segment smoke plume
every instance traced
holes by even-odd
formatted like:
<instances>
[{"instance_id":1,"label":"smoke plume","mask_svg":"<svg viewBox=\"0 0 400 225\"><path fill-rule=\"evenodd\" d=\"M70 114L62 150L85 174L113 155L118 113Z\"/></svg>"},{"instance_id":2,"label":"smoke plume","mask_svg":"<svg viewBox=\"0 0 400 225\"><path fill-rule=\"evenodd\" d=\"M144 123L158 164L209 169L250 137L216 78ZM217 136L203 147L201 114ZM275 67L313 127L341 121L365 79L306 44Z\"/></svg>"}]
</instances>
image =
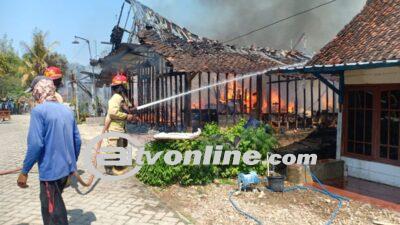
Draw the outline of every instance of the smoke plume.
<instances>
[{"instance_id":1,"label":"smoke plume","mask_svg":"<svg viewBox=\"0 0 400 225\"><path fill-rule=\"evenodd\" d=\"M263 26L296 13L329 1L327 0L184 0L168 0L162 1L142 0L143 3L149 6L162 15L181 26L185 27L198 35L222 41L228 40L239 35ZM332 39L362 8L367 0L337 0L336 2L280 23L271 27L240 39L230 43L245 46L255 44L258 46L267 46L280 49L287 49L292 48L304 32L305 36L297 47L297 49L310 53L315 52Z\"/></svg>"}]
</instances>

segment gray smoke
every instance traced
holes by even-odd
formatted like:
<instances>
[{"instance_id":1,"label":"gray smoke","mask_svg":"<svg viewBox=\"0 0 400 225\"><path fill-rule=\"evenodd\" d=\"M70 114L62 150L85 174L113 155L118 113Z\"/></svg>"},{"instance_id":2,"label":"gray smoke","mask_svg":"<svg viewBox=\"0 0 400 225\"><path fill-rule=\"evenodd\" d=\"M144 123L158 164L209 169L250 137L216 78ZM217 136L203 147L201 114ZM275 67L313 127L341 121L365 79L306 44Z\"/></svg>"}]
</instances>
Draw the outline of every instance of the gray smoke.
<instances>
[{"instance_id":1,"label":"gray smoke","mask_svg":"<svg viewBox=\"0 0 400 225\"><path fill-rule=\"evenodd\" d=\"M162 15L187 28L198 35L222 41L230 39L244 33L307 9L319 5L329 0L187 0L175 1L169 0L154 6L153 8ZM316 51L329 41L359 12L365 4L366 0L337 0L336 2L313 11L288 20L273 26L267 29L242 38L231 43L234 44L247 46L253 44L260 46L267 46L280 49L289 49L305 32L305 37L306 41L302 41L297 48L297 49L311 53ZM142 2L146 5L146 0ZM187 10L182 8L187 7ZM180 6L177 4L184 4Z\"/></svg>"}]
</instances>

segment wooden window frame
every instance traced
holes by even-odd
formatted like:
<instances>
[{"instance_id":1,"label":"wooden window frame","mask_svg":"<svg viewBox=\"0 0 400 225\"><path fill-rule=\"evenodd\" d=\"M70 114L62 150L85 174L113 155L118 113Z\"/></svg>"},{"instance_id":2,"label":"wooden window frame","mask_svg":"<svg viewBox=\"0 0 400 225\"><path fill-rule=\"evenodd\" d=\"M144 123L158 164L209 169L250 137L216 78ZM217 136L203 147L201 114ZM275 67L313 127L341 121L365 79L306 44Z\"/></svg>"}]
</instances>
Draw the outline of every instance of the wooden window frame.
<instances>
[{"instance_id":1,"label":"wooden window frame","mask_svg":"<svg viewBox=\"0 0 400 225\"><path fill-rule=\"evenodd\" d=\"M396 160L393 160L389 159L390 152L389 148L394 147L396 146L390 144L390 138L391 132L390 123L389 126L389 131L387 135L387 144L382 144L380 139L378 145L379 148L383 145L387 148L387 158L385 159L380 157L380 149L378 150L378 154L377 155L381 160L390 162ZM391 106L390 95L388 95L388 106L384 111L388 112L389 118L391 114L393 112L400 113L400 109L392 109ZM400 144L400 140L399 141L397 148L397 153L398 157L397 161L400 161L400 153L399 148ZM386 89L380 92L381 93L385 91L390 92L394 90L400 90L400 87L396 88L398 89ZM380 114L382 114L383 111L381 107L379 113ZM398 138L400 139L400 137L400 135Z\"/></svg>"},{"instance_id":2,"label":"wooden window frame","mask_svg":"<svg viewBox=\"0 0 400 225\"><path fill-rule=\"evenodd\" d=\"M379 157L380 149L380 125L381 103L380 104L381 94L383 91L400 90L400 84L375 84L371 85L345 85L345 94L343 112L342 118L342 122L341 155L347 157L376 162L398 166L400 166L400 149L398 153L399 159L397 160L384 159ZM373 100L372 117L373 121L372 123L371 152L370 156L348 152L347 153L348 130L348 123L349 97L349 92L352 91L358 91L356 90L373 91Z\"/></svg>"}]
</instances>

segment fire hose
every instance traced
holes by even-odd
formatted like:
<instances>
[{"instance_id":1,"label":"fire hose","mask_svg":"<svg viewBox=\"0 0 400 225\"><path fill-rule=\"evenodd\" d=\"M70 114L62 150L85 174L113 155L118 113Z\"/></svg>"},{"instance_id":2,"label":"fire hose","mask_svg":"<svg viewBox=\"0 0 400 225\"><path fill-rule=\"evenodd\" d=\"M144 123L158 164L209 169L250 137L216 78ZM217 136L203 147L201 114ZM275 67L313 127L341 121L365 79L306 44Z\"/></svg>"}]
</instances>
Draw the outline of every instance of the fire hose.
<instances>
[{"instance_id":1,"label":"fire hose","mask_svg":"<svg viewBox=\"0 0 400 225\"><path fill-rule=\"evenodd\" d=\"M94 175L90 175L86 183L85 181L84 181L78 172L79 171L75 171L73 174L73 176L70 176L70 183L71 187L75 189L76 192L81 195L85 195L88 194L93 191L95 187L96 187L100 180L100 178L97 179L96 182L92 185L94 179ZM92 162L96 168L97 165L96 160L96 157L99 153L102 142L101 140L97 145L96 147L96 151L92 159ZM85 187L91 187L86 192L82 192L79 188L78 183ZM106 132L104 131L104 129L102 133Z\"/></svg>"},{"instance_id":2,"label":"fire hose","mask_svg":"<svg viewBox=\"0 0 400 225\"><path fill-rule=\"evenodd\" d=\"M83 195L89 194L96 187L100 180L100 178L99 178L95 181L93 185L92 184L94 179L94 175L90 175L87 182L84 181L81 177L78 172L75 172L71 178L71 186L75 189L78 194ZM122 109L127 113L136 114L137 112L136 108L131 106L133 105L127 100L127 105L122 105ZM97 144L95 148L96 150L94 157L92 159L92 163L96 168L97 164L96 161L96 157L99 153L102 144L102 140L97 143ZM105 122L105 124L101 134L107 133L110 126L111 122L111 121L109 117L106 117ZM83 186L87 187L91 186L88 191L84 192L84 193L80 190L79 189L77 183L79 183ZM125 99L128 99L125 95L124 96Z\"/></svg>"},{"instance_id":3,"label":"fire hose","mask_svg":"<svg viewBox=\"0 0 400 225\"><path fill-rule=\"evenodd\" d=\"M92 185L94 178L93 174L92 176L91 174L87 181L83 181L85 180L80 176L78 172L74 172L70 177L71 181L71 185L79 194L84 195L85 195L91 192L98 183L100 180L101 179L97 179L95 183ZM8 175L17 173L21 171L22 169L21 167L10 170L8 170L0 171L0 176L4 175ZM79 190L77 183L81 184L82 186L87 187L91 186L89 190L88 191L84 193Z\"/></svg>"},{"instance_id":4,"label":"fire hose","mask_svg":"<svg viewBox=\"0 0 400 225\"><path fill-rule=\"evenodd\" d=\"M70 179L69 181L71 186L75 189L78 194L85 195L91 192L96 187L100 180L100 178L96 180L93 185L94 177L94 175L90 175L88 179L86 181L82 178L78 172L77 170L70 175ZM17 168L9 170L0 171L0 176L14 174L19 172L22 170L22 166ZM96 146L96 151L94 157L92 158L92 162L96 167L97 165L96 160L95 160L101 146L102 142L101 140ZM84 192L81 191L78 186L78 183L85 187L90 187L88 191ZM103 130L104 134L105 130Z\"/></svg>"},{"instance_id":5,"label":"fire hose","mask_svg":"<svg viewBox=\"0 0 400 225\"><path fill-rule=\"evenodd\" d=\"M6 175L18 173L18 172L23 168L19 167L18 168L10 170L8 170L0 171L0 175Z\"/></svg>"},{"instance_id":6,"label":"fire hose","mask_svg":"<svg viewBox=\"0 0 400 225\"><path fill-rule=\"evenodd\" d=\"M333 212L332 213L325 225L331 225L335 219L340 210L343 206L343 202L347 202L351 201L347 198L333 193L327 190L319 179L314 174L310 172L311 175L313 180L316 181L320 188L316 188L309 186L295 186L289 187L284 189L283 192L287 192L299 190L309 190L326 195L338 201L337 206ZM228 198L233 208L241 214L247 218L252 220L259 225L263 225L263 224L259 219L252 215L246 212L239 208L239 207L232 199L232 197L234 193L234 191L230 191L232 192L229 192ZM272 192L274 192L274 191L268 188L265 189Z\"/></svg>"},{"instance_id":7,"label":"fire hose","mask_svg":"<svg viewBox=\"0 0 400 225\"><path fill-rule=\"evenodd\" d=\"M94 175L90 175L87 181L84 180L77 171L76 171L72 173L68 182L76 191L78 194L85 195L89 193L94 190L95 186L96 187L100 180L100 178L99 178L93 183L94 179ZM0 176L5 175L14 174L20 172L22 169L22 167L19 167L11 170L7 170L1 171L0 169ZM92 162L95 167L97 166L96 160L96 156L99 154L100 148L102 144L102 141L99 141L96 146L95 148L96 150L95 154L92 159ZM122 108L127 112L135 114L137 112L135 108L133 107L129 107L132 105L128 100L128 104L123 106ZM106 118L105 124L101 134L107 133L111 122L111 120ZM90 187L88 191L84 192L82 192L79 188L78 183L85 187ZM128 99L125 97L124 95L125 99Z\"/></svg>"}]
</instances>

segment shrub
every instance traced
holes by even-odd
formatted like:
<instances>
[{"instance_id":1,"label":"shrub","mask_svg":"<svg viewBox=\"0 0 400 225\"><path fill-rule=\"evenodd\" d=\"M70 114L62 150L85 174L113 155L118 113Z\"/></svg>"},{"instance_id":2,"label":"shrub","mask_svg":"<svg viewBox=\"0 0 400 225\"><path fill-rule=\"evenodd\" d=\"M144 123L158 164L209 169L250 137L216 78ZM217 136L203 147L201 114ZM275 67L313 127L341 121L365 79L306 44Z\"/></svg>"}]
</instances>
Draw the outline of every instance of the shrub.
<instances>
[{"instance_id":1,"label":"shrub","mask_svg":"<svg viewBox=\"0 0 400 225\"><path fill-rule=\"evenodd\" d=\"M157 162L153 165L144 164L141 169L137 176L141 181L147 184L155 186L164 186L172 184L177 182L178 178L177 176L180 172L180 166L172 166L168 165L162 160L157 160ZM164 151L160 158L161 159L163 158L166 150L171 149L173 141L163 141L157 140L147 144L144 149L152 153L152 155L159 151Z\"/></svg>"},{"instance_id":2,"label":"shrub","mask_svg":"<svg viewBox=\"0 0 400 225\"><path fill-rule=\"evenodd\" d=\"M253 150L259 151L264 159L269 151L276 147L278 143L270 129L265 125L255 128L244 129L245 120L242 120L236 125L225 130L221 130L216 124L212 123L206 125L200 137L194 140L156 140L151 142L146 145L145 149L153 155L159 151L163 152L157 162L153 165L144 164L137 176L144 183L155 186L165 186L177 183L184 185L200 185L210 183L216 178L229 178L236 177L239 172L247 172L254 170L261 174L265 173L266 167L260 163L253 166L248 166L241 160L239 165L185 165L179 164L175 166L168 165L164 162L163 157L168 150L175 150L180 151L184 156L184 152L190 150L199 150L204 155L206 145L209 146L223 145L223 151L228 150L239 150L243 155L246 151Z\"/></svg>"}]
</instances>

